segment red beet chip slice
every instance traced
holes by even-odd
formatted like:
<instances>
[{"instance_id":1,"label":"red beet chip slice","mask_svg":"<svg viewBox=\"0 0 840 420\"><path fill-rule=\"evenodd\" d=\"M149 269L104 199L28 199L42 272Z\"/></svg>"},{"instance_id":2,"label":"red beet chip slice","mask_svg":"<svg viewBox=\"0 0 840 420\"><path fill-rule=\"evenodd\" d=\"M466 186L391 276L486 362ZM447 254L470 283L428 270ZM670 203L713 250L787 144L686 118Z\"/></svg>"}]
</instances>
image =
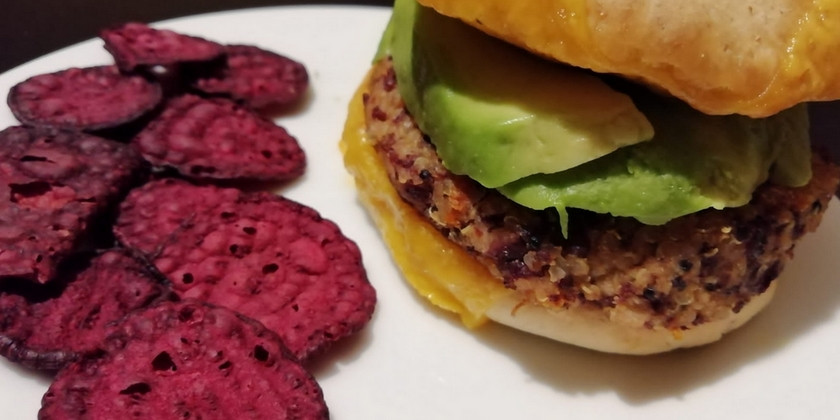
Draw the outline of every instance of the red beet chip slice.
<instances>
[{"instance_id":1,"label":"red beet chip slice","mask_svg":"<svg viewBox=\"0 0 840 420\"><path fill-rule=\"evenodd\" d=\"M108 251L94 258L90 265L78 274L55 296L49 296L50 291L44 291L47 296L24 296L8 293L0 293L0 354L11 360L35 369L56 370L75 359L81 354L89 353L99 348L106 335L106 324L119 320L131 311L144 307L167 296L168 288L153 278L143 266L131 257L120 251Z\"/></svg>"},{"instance_id":2,"label":"red beet chip slice","mask_svg":"<svg viewBox=\"0 0 840 420\"><path fill-rule=\"evenodd\" d=\"M174 240L180 231L188 228L191 221L204 212L209 212L226 204L236 202L243 192L234 188L226 188L198 187L183 181L172 179L161 179L131 191L120 207L120 213L113 230L120 242L150 259L156 258L170 242Z\"/></svg>"},{"instance_id":3,"label":"red beet chip slice","mask_svg":"<svg viewBox=\"0 0 840 420\"><path fill-rule=\"evenodd\" d=\"M226 65L216 74L198 79L194 84L197 89L206 93L225 95L256 109L272 106L282 106L294 103L301 99L307 90L309 81L308 74L303 64L290 58L257 47L244 45L226 46Z\"/></svg>"},{"instance_id":4,"label":"red beet chip slice","mask_svg":"<svg viewBox=\"0 0 840 420\"><path fill-rule=\"evenodd\" d=\"M57 128L67 130L93 131L119 126L137 119L156 107L162 100L161 86L139 75L124 75L114 66L98 66L100 67L73 68L53 73L34 76L12 87L8 95L8 103L11 110L18 120L27 125Z\"/></svg>"},{"instance_id":5,"label":"red beet chip slice","mask_svg":"<svg viewBox=\"0 0 840 420\"><path fill-rule=\"evenodd\" d=\"M177 303L167 302L133 314L125 319L105 341L105 355L80 361L61 371L43 398L39 419L205 419L328 419L328 412L321 389L312 376L288 354L279 338L260 324L226 309L191 301Z\"/></svg>"},{"instance_id":6,"label":"red beet chip slice","mask_svg":"<svg viewBox=\"0 0 840 420\"><path fill-rule=\"evenodd\" d=\"M152 28L145 24L136 22L130 22L121 25L105 29L100 32L100 36L103 40L105 49L112 55L119 68L124 71L130 72L141 66L169 65L182 62L207 61L217 58L224 54L224 46L202 38L180 34L170 30Z\"/></svg>"},{"instance_id":7,"label":"red beet chip slice","mask_svg":"<svg viewBox=\"0 0 840 420\"><path fill-rule=\"evenodd\" d=\"M10 127L0 133L0 243L0 277L24 277L43 283L52 278L56 266L62 259L75 252L96 217L121 198L123 193L137 178L144 166L143 160L130 146L81 133L55 132L26 127Z\"/></svg>"},{"instance_id":8,"label":"red beet chip slice","mask_svg":"<svg viewBox=\"0 0 840 420\"><path fill-rule=\"evenodd\" d=\"M341 233L335 224L320 217L316 211L300 204L268 193L245 193L234 189L192 185L182 181L166 180L154 182L132 192L122 204L115 231L120 242L145 253L158 269L170 279L177 294L184 298L195 298L228 307L255 319L279 334L291 351L302 361L321 352L334 342L358 331L370 320L376 301L375 291L367 279L358 247ZM149 234L146 230L156 225L170 234ZM182 222L176 228L178 217Z\"/></svg>"},{"instance_id":9,"label":"red beet chip slice","mask_svg":"<svg viewBox=\"0 0 840 420\"><path fill-rule=\"evenodd\" d=\"M207 99L192 95L186 95L170 100L163 112L135 137L134 142L145 158L154 165L173 167L184 176L200 179L228 179L289 180L299 177L305 170L306 158L296 139L281 127L228 100L219 98Z\"/></svg>"}]
</instances>

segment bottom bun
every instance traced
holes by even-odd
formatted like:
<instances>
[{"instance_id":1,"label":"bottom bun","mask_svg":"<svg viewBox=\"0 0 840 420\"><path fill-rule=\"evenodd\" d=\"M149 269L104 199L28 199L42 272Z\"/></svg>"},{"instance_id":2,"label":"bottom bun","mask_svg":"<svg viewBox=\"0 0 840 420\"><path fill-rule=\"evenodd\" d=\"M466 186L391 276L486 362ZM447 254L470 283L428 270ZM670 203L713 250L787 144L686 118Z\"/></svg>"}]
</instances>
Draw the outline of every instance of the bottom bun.
<instances>
[{"instance_id":1,"label":"bottom bun","mask_svg":"<svg viewBox=\"0 0 840 420\"><path fill-rule=\"evenodd\" d=\"M607 314L599 309L593 308L577 307L566 310L557 310L527 303L523 304L515 295L508 295L498 300L487 310L486 315L494 321L517 329L566 343L603 352L638 355L659 353L681 348L699 346L720 340L724 334L740 327L758 313L772 300L777 286L775 281L765 292L753 298L737 313L732 312L729 317L704 323L685 330L670 330L662 328L655 329L629 326L610 320Z\"/></svg>"}]
</instances>

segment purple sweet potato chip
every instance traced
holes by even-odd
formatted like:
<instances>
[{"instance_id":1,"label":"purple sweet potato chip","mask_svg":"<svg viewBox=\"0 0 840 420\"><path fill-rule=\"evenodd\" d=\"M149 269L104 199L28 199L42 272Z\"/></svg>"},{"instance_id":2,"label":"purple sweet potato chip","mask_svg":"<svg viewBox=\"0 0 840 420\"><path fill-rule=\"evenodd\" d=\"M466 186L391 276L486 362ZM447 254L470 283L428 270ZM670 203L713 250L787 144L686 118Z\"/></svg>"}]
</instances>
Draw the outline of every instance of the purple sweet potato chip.
<instances>
[{"instance_id":1,"label":"purple sweet potato chip","mask_svg":"<svg viewBox=\"0 0 840 420\"><path fill-rule=\"evenodd\" d=\"M173 167L186 177L202 179L229 179L288 180L299 177L305 170L306 158L296 139L281 127L228 100L219 98L207 99L192 95L186 95L170 100L163 112L132 140L146 159L154 165Z\"/></svg>"},{"instance_id":2,"label":"purple sweet potato chip","mask_svg":"<svg viewBox=\"0 0 840 420\"><path fill-rule=\"evenodd\" d=\"M327 419L328 413L321 388L310 374L288 354L279 338L260 324L226 309L193 301L184 301L179 303L167 302L130 315L114 329L105 342L103 355L80 360L61 371L43 398L39 419L192 419Z\"/></svg>"},{"instance_id":3,"label":"purple sweet potato chip","mask_svg":"<svg viewBox=\"0 0 840 420\"><path fill-rule=\"evenodd\" d=\"M105 29L100 32L100 36L103 40L105 48L112 56L120 69L127 72L133 71L140 66L170 65L175 63L213 60L224 54L224 46L202 38L182 34L169 30L153 28L143 23L130 22L120 25Z\"/></svg>"},{"instance_id":4,"label":"purple sweet potato chip","mask_svg":"<svg viewBox=\"0 0 840 420\"><path fill-rule=\"evenodd\" d=\"M225 95L256 109L272 106L283 106L297 102L304 96L309 84L308 72L303 64L288 57L253 46L241 45L226 46L226 65L214 74L200 78L194 83L197 89L209 94Z\"/></svg>"},{"instance_id":5,"label":"purple sweet potato chip","mask_svg":"<svg viewBox=\"0 0 840 420\"><path fill-rule=\"evenodd\" d=\"M74 252L96 217L119 200L145 166L143 160L130 146L81 133L57 132L27 127L11 127L0 132L0 245L0 277L25 277L44 284L52 278L57 264Z\"/></svg>"},{"instance_id":6,"label":"purple sweet potato chip","mask_svg":"<svg viewBox=\"0 0 840 420\"><path fill-rule=\"evenodd\" d=\"M171 281L177 294L184 298L194 298L225 306L258 320L277 333L296 356L304 360L322 351L334 342L358 331L370 320L376 301L375 291L367 279L358 247L341 233L335 224L319 216L315 210L281 197L264 192L248 193L233 189L210 186L195 186L182 181L164 180L153 182L131 192L121 207L115 230L117 237L124 245L138 249ZM147 233L152 226L159 226L159 234Z\"/></svg>"},{"instance_id":7,"label":"purple sweet potato chip","mask_svg":"<svg viewBox=\"0 0 840 420\"><path fill-rule=\"evenodd\" d=\"M12 87L8 95L8 103L11 110L18 120L27 125L56 128L67 130L92 131L116 127L135 120L152 110L160 103L162 96L161 89L158 84L138 75L124 75L114 66L98 66L100 67L73 68L53 73L34 76Z\"/></svg>"},{"instance_id":8,"label":"purple sweet potato chip","mask_svg":"<svg viewBox=\"0 0 840 420\"><path fill-rule=\"evenodd\" d=\"M99 348L106 335L106 325L120 319L130 312L146 306L167 296L168 288L156 279L137 261L122 251L107 251L95 257L89 266L68 280L55 297L50 289L26 297L16 294L0 292L0 354L11 360L35 369L57 370L81 355L95 351Z\"/></svg>"}]
</instances>

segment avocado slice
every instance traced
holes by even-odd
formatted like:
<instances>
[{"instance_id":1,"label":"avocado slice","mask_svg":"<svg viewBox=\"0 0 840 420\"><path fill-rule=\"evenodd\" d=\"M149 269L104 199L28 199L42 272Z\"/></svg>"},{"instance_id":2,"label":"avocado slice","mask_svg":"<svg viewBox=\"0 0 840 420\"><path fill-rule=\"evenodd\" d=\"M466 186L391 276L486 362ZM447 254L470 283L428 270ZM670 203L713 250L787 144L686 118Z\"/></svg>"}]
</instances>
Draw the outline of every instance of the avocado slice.
<instances>
[{"instance_id":1,"label":"avocado slice","mask_svg":"<svg viewBox=\"0 0 840 420\"><path fill-rule=\"evenodd\" d=\"M419 6L414 0L396 0L392 22L384 37L391 39L388 47L393 59L400 92L409 110L423 132L430 136L445 166L454 173L467 175L487 187L498 187L532 174L560 172L608 154L621 147L649 140L653 134L652 126L628 96L613 89L594 75L542 59L487 35L457 20L442 16L430 9Z\"/></svg>"},{"instance_id":2,"label":"avocado slice","mask_svg":"<svg viewBox=\"0 0 840 420\"><path fill-rule=\"evenodd\" d=\"M646 224L658 224L708 208L736 207L747 203L756 187L768 179L791 187L805 184L811 175L807 112L803 105L762 120L739 116L707 116L675 99L660 96L637 87L622 87L629 95L617 92L592 73L547 62L486 35L465 24L421 7L413 0L396 0L392 20L380 46L379 57L391 54L405 105L435 146L446 167L454 173L464 174L489 187L495 188L519 204L536 209L557 208L566 232L568 207L635 218Z\"/></svg>"},{"instance_id":3,"label":"avocado slice","mask_svg":"<svg viewBox=\"0 0 840 420\"><path fill-rule=\"evenodd\" d=\"M650 94L645 99L636 98L641 108L653 123L657 135L649 142L630 147L564 172L529 176L501 187L499 191L517 203L536 209L558 208L565 230L567 206L613 215L633 217L646 224L659 225L677 217L709 208L737 207L748 203L755 188L767 180L773 170L773 179L788 186L798 186L807 182L811 175L807 107L801 105L764 119L753 119L739 115L721 116L705 115L674 99L657 97Z\"/></svg>"}]
</instances>

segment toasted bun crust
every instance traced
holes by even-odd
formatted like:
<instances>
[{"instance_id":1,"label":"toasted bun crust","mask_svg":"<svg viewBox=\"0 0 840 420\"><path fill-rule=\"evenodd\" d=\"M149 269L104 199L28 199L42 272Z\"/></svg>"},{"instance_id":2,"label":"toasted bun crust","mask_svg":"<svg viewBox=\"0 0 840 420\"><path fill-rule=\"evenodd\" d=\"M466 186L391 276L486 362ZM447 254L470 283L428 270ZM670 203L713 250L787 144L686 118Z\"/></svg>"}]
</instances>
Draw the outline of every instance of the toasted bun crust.
<instances>
[{"instance_id":1,"label":"toasted bun crust","mask_svg":"<svg viewBox=\"0 0 840 420\"><path fill-rule=\"evenodd\" d=\"M603 311L578 307L562 311L531 304L523 304L517 300L515 295L509 295L498 299L486 314L491 319L499 323L521 330L562 342L605 352L638 355L654 354L681 348L699 346L720 340L724 334L740 327L758 313L772 300L777 286L775 281L764 293L755 297L737 313L731 312L728 317L704 323L687 330L650 329L641 327L629 327L621 323L610 320Z\"/></svg>"},{"instance_id":2,"label":"toasted bun crust","mask_svg":"<svg viewBox=\"0 0 840 420\"><path fill-rule=\"evenodd\" d=\"M434 8L442 14L458 18L486 32L544 56L599 72L621 74L659 87L704 112L711 114L737 113L755 117L765 117L801 102L840 99L840 35L840 0L801 1L797 0L645 0L558 0L536 1L482 0L418 0L422 4Z\"/></svg>"},{"instance_id":3,"label":"toasted bun crust","mask_svg":"<svg viewBox=\"0 0 840 420\"><path fill-rule=\"evenodd\" d=\"M396 193L376 152L365 136L362 96L364 90L360 89L351 103L349 116L340 145L347 169L354 177L360 199L377 225L387 246L405 278L420 294L442 309L456 313L470 327L481 325L487 317L502 324L560 341L605 352L628 354L650 354L709 343L720 339L723 334L742 325L770 301L776 286L771 286L764 294L755 297L737 313L732 313L728 317L685 330L655 329L609 320L607 312L580 308L569 310L550 309L512 290L504 288L498 280L471 255L442 236Z\"/></svg>"}]
</instances>

